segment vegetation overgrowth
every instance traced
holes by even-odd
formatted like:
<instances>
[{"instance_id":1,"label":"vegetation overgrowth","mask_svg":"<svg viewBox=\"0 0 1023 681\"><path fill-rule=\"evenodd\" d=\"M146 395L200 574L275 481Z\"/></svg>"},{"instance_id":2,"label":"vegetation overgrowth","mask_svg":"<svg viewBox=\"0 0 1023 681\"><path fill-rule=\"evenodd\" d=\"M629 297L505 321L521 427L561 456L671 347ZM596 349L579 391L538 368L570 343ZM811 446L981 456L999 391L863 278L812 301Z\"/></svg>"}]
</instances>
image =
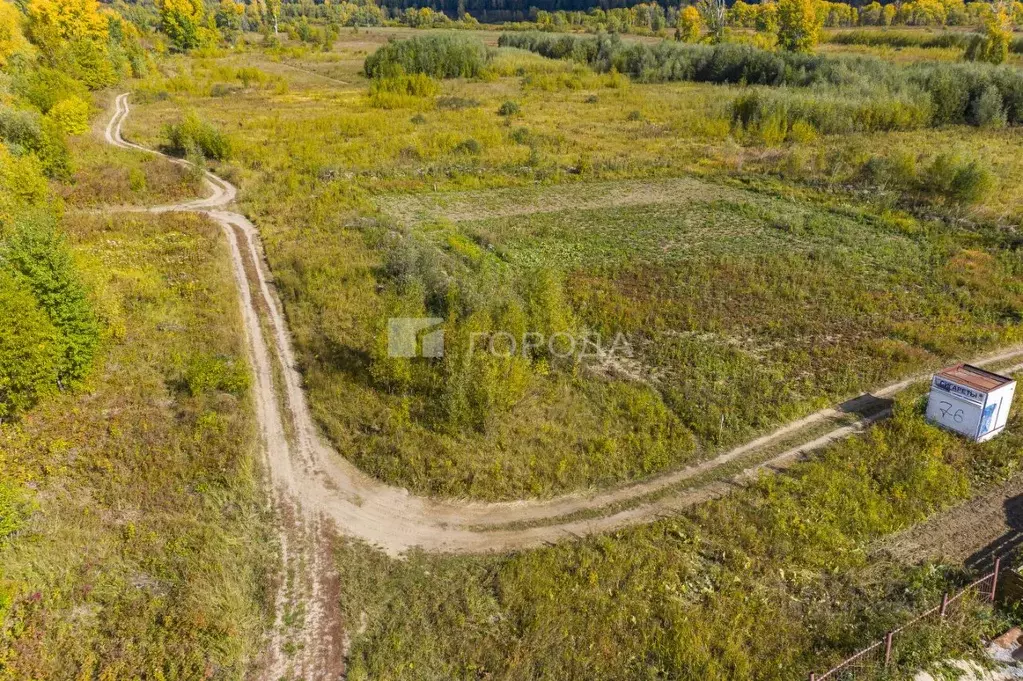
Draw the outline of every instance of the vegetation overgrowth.
<instances>
[{"instance_id":1,"label":"vegetation overgrowth","mask_svg":"<svg viewBox=\"0 0 1023 681\"><path fill-rule=\"evenodd\" d=\"M339 33L333 16L377 16L368 6L254 3L243 8L167 1L126 10L146 40L169 41L177 52L135 88L131 138L220 165L261 230L315 415L331 439L363 469L416 492L486 499L543 496L626 481L684 464L879 383L1019 340L1023 293L1017 234L1023 170L1018 164L1019 77L1008 67L921 62L899 70L889 60L810 55L733 44L631 44L612 38L523 34L491 51L484 33L425 34L385 44L379 32ZM49 386L10 403L30 418L4 419L0 498L0 672L54 679L79 674L243 677L265 624L269 543L256 489L246 366L224 253L211 226L195 217L57 220L51 191L88 206L66 183L80 177L75 140L95 84L21 57L36 75L12 80L12 115L4 121L6 204L21 232L3 241L15 266L0 270L0 302L23 314L11 347L28 350L16 383ZM1019 419L994 443L972 446L925 425L915 396L900 401L894 421L748 490L647 526L509 556L463 558L414 554L402 563L347 541L337 551L342 610L352 629L351 678L500 675L510 678L789 678L823 666L902 621L964 575L946 567L901 565L873 552L874 542L1019 471ZM520 352L479 352L473 341L502 342L499 334L627 336L632 353L614 360L564 355L545 343ZM412 316L443 319L444 359L389 357L386 319ZM970 637L1002 623L978 618L920 639L899 661L907 668L962 651ZM197 178L156 175L138 159L123 157L115 184L129 197L185 191ZM52 316L25 273L39 252L64 277ZM813 14L794 3L788 26L855 21L848 6L816 5ZM95 385L87 396L60 390L59 370ZM64 579L44 566L67 560L69 544L82 576ZM782 35L766 9L755 11L760 35ZM974 56L990 62L992 30ZM262 48L247 44L252 27L264 32ZM95 500L99 513L82 513L79 498ZM92 359L78 351L95 330ZM115 644L128 638L143 642L126 652ZM906 2L921 17L934 7Z\"/></svg>"},{"instance_id":2,"label":"vegetation overgrowth","mask_svg":"<svg viewBox=\"0 0 1023 681\"><path fill-rule=\"evenodd\" d=\"M106 97L95 93L130 76L142 77L155 65L145 46L155 37L115 10L91 0L31 0L16 4L0 0L0 633L0 679L184 678L243 679L259 664L269 619L274 550L256 465L256 433L248 397L245 351L226 252L217 228L195 216L131 217L85 216L74 208L195 194L201 183L175 166L135 154L114 152L87 136ZM211 138L201 126L182 126L182 141L209 152Z\"/></svg>"},{"instance_id":3,"label":"vegetation overgrowth","mask_svg":"<svg viewBox=\"0 0 1023 681\"><path fill-rule=\"evenodd\" d=\"M455 678L492 674L514 679L614 678L619 679L679 678L718 681L790 679L821 671L940 602L942 591L969 578L964 572L932 565L905 567L874 550L875 542L1020 469L1020 440L1017 434L986 447L969 444L924 424L916 397L899 403L894 419L872 431L868 438L839 444L815 461L799 465L786 476L765 478L749 489L645 527L503 557L455 558L413 554L407 561L394 561L354 543L340 547L337 559L343 590L341 601L347 617L362 617L366 629L353 642L349 674L354 679L415 678L436 673ZM981 608L941 625L908 631L899 639L893 672L911 674L950 656L977 653L980 635L999 633L1008 623Z\"/></svg>"},{"instance_id":4,"label":"vegetation overgrowth","mask_svg":"<svg viewBox=\"0 0 1023 681\"><path fill-rule=\"evenodd\" d=\"M423 74L438 78L477 77L481 75L490 58L488 51L480 40L456 34L435 34L390 42L365 59L364 71L369 77L385 77L403 74Z\"/></svg>"},{"instance_id":5,"label":"vegetation overgrowth","mask_svg":"<svg viewBox=\"0 0 1023 681\"><path fill-rule=\"evenodd\" d=\"M654 46L622 40L616 36L579 37L532 33L505 33L500 37L499 45L530 50L549 58L568 59L582 62L601 72L616 71L647 82L686 81L814 88L807 96L794 91L770 97L774 110L758 110L757 116L779 115L788 119L789 127L799 119L825 133L835 132L891 130L964 123L983 125L999 121L1015 125L1023 123L1023 75L1016 68L977 64L922 63L898 68L879 58L829 56L769 51L751 46L725 43L713 46L664 43ZM759 107L766 99L756 93L746 105ZM750 114L739 111L736 117L749 120Z\"/></svg>"},{"instance_id":6,"label":"vegetation overgrowth","mask_svg":"<svg viewBox=\"0 0 1023 681\"><path fill-rule=\"evenodd\" d=\"M62 233L59 207L55 205L47 179L71 180L73 167L66 137L87 131L89 118L88 91L108 85L127 74L142 75L149 61L140 44L138 31L114 12L100 9L94 0L75 0L67 6L47 0L27 2L25 14L5 2L0 7L0 70L0 203L0 285L3 289L0 316L7 320L0 332L0 422L33 405L41 395L76 386L87 377L103 328Z\"/></svg>"}]
</instances>

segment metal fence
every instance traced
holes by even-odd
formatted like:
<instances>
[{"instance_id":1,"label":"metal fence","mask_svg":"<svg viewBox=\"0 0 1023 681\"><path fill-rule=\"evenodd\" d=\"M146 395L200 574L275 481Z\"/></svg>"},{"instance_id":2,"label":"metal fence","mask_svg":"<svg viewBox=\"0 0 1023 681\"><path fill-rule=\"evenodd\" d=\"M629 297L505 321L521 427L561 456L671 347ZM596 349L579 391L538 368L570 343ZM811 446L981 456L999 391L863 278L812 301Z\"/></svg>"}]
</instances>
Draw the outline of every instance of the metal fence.
<instances>
[{"instance_id":1,"label":"metal fence","mask_svg":"<svg viewBox=\"0 0 1023 681\"><path fill-rule=\"evenodd\" d=\"M969 605L981 602L994 603L1000 580L1000 559L996 559L993 571L953 594L945 594L940 604L922 613L909 622L887 633L885 637L853 655L823 674L810 673L809 681L866 681L882 677L893 662L893 653L900 637L913 630L926 625L933 625L963 618L969 613Z\"/></svg>"}]
</instances>

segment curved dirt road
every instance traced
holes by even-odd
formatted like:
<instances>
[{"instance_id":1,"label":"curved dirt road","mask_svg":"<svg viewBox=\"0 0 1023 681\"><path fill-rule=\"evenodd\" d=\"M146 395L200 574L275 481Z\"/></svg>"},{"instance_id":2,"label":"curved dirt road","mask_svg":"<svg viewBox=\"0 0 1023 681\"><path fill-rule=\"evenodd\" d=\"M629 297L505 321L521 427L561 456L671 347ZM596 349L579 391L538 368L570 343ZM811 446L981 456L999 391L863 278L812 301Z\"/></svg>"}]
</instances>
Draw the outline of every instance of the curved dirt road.
<instances>
[{"instance_id":1,"label":"curved dirt road","mask_svg":"<svg viewBox=\"0 0 1023 681\"><path fill-rule=\"evenodd\" d=\"M406 490L389 486L364 474L325 442L309 413L286 324L270 282L257 229L244 215L223 209L234 200L237 190L232 184L207 171L205 176L212 195L191 202L140 209L152 212L199 211L219 222L228 237L255 377L254 392L271 480L275 489L307 512L331 520L341 533L360 538L394 555L416 546L428 551L479 552L520 549L650 521L666 513L719 495L762 469L784 467L801 455L859 431L871 422L887 415L886 410L850 425L837 425L819 435L821 425L843 418L839 409L824 409L755 440L700 463L637 483L601 492L573 494L549 500L483 503L434 500L410 495ZM747 468L720 481L694 486L645 503L643 498L719 469L763 448L782 443L817 425L817 436ZM128 113L127 93L117 97L115 112L106 129L107 141L116 146L158 153L122 139L121 126ZM1004 363L1023 356L1023 347L1017 347L972 361L977 364ZM873 392L875 397L888 397L929 376L916 376ZM601 508L630 503L634 506L600 515ZM265 339L258 310L263 310L271 339ZM274 364L278 364L283 385L274 386ZM1023 369L1023 363L1004 369L1009 372ZM279 391L286 407L280 408ZM187 161L167 159L182 165Z\"/></svg>"}]
</instances>

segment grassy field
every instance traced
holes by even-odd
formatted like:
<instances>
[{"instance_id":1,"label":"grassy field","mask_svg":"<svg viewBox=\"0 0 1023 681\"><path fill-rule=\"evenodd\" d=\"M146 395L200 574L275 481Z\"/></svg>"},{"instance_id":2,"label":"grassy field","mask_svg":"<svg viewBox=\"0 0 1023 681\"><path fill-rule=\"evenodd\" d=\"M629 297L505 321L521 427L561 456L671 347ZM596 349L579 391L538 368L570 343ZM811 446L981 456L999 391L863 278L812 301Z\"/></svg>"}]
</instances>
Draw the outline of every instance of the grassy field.
<instances>
[{"instance_id":1,"label":"grassy field","mask_svg":"<svg viewBox=\"0 0 1023 681\"><path fill-rule=\"evenodd\" d=\"M453 558L416 554L397 562L353 543L339 549L337 561L344 587L341 600L347 619L364 623L364 631L354 639L349 670L352 679L486 678L531 679L791 679L827 669L843 652L849 653L936 603L948 585L962 579L961 572L940 565L908 566L889 559L873 548L876 541L1020 470L1020 437L1015 433L988 446L968 445L923 423L919 397L900 402L895 419L874 430L868 438L836 445L814 462L798 465L788 476L765 479L747 490L642 528L499 558ZM983 617L940 629L927 628L899 647L899 662L908 671L969 649L980 632L999 632L1005 621Z\"/></svg>"},{"instance_id":2,"label":"grassy field","mask_svg":"<svg viewBox=\"0 0 1023 681\"><path fill-rule=\"evenodd\" d=\"M1019 136L1011 129L957 126L841 135L736 125L732 108L751 88L688 83L642 83L502 47L482 78L444 81L429 96L375 92L359 73L363 58L394 32L362 30L341 36L329 54L296 48L169 59L163 76L137 84L128 136L154 147L167 142L162 129L191 109L232 140L233 155L215 167L240 185L242 205L258 224L295 339L308 394L319 422L344 455L375 475L418 492L485 499L541 496L624 481L680 465L878 383L1020 340ZM343 540L336 553L342 613L352 636L348 673L352 679L784 679L806 677L908 619L966 576L953 566L901 564L877 548L891 535L1020 471L1019 416L1004 437L976 446L926 426L918 392L899 398L894 419L780 475L651 525L510 555L461 557L415 553L396 561L366 546ZM626 333L637 340L629 363L564 362L547 355L463 362L469 333L503 328ZM443 362L396 361L383 352L387 316L443 316L449 353ZM958 626L926 631L898 653L905 671L975 649L979 634L996 632L1006 621L981 613ZM938 186L968 160L982 164L994 184L967 201ZM900 52L895 61L930 59L933 49ZM242 83L242 65L266 74Z\"/></svg>"},{"instance_id":3,"label":"grassy field","mask_svg":"<svg viewBox=\"0 0 1023 681\"><path fill-rule=\"evenodd\" d=\"M197 216L92 215L67 215L63 223L102 316L106 336L96 370L82 390L47 398L21 420L0 425L0 493L4 499L0 533L0 679L187 678L240 679L259 661L271 606L275 552L258 471L259 464L240 321L226 248L218 227Z\"/></svg>"},{"instance_id":4,"label":"grassy field","mask_svg":"<svg viewBox=\"0 0 1023 681\"><path fill-rule=\"evenodd\" d=\"M168 62L165 76L139 85L129 134L150 145L165 143L162 128L193 109L232 139L233 157L217 166L242 187L242 202L260 226L295 337L314 412L332 440L366 471L417 492L491 499L543 496L630 480L681 465L809 411L907 373L1018 340L1019 261L997 225L1014 218L1015 156L997 151L1020 144L1010 131L951 128L878 134L789 136L780 143L732 123L732 104L747 88L686 83L644 84L511 48L501 48L482 79L444 81L433 96L371 94L359 69L364 56L394 32L374 30L342 35L330 54L294 48ZM547 355L461 362L470 332L525 325L532 331L630 335L636 356L618 363L563 362ZM380 354L388 316L444 317L450 358L439 366L397 362ZM968 208L924 189L940 150L962 149L990 167L999 187ZM945 226L942 216L969 217L967 228ZM509 100L518 106L511 116L497 112ZM891 160L912 156L911 170ZM902 175L882 175L892 164Z\"/></svg>"}]
</instances>

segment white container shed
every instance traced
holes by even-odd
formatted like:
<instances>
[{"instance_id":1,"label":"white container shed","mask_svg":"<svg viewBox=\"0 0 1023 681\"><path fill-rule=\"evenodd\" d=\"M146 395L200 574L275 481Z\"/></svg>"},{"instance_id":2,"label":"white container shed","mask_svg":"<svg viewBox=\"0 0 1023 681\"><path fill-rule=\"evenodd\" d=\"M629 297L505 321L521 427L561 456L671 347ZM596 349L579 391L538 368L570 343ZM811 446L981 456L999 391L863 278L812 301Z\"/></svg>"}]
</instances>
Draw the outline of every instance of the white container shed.
<instances>
[{"instance_id":1,"label":"white container shed","mask_svg":"<svg viewBox=\"0 0 1023 681\"><path fill-rule=\"evenodd\" d=\"M968 364L957 364L933 375L926 415L927 419L940 426L959 433L972 440L980 442L992 438L1004 429L1017 383L1011 378L990 372Z\"/></svg>"}]
</instances>

